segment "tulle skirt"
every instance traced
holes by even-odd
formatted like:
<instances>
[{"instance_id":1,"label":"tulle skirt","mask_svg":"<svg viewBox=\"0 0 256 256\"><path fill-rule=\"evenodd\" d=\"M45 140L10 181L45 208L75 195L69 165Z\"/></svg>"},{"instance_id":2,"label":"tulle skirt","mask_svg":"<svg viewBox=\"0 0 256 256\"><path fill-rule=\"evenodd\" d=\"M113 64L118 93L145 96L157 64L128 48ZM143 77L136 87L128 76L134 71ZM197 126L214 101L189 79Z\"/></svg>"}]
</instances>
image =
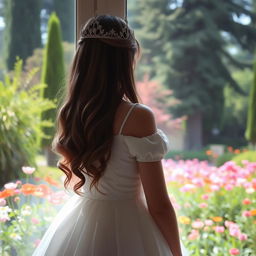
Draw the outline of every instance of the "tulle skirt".
<instances>
[{"instance_id":1,"label":"tulle skirt","mask_svg":"<svg viewBox=\"0 0 256 256\"><path fill-rule=\"evenodd\" d=\"M144 202L140 199L110 200L105 200L86 198L74 194L61 209L55 218L52 222L32 256L173 256L164 238L147 210ZM182 244L183 256L187 256L188 254Z\"/></svg>"}]
</instances>

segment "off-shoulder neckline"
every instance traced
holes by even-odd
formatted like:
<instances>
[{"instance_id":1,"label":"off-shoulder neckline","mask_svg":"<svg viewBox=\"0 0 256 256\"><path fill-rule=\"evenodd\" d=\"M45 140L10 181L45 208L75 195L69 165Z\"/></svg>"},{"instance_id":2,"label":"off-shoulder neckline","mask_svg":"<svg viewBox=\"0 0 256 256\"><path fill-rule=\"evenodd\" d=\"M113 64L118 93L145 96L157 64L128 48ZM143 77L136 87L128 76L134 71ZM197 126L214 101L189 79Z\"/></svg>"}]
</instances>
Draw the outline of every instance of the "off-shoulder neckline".
<instances>
[{"instance_id":1,"label":"off-shoulder neckline","mask_svg":"<svg viewBox=\"0 0 256 256\"><path fill-rule=\"evenodd\" d=\"M153 134L146 136L142 137L138 137L130 135L116 134L115 133L114 137L130 137L140 139L151 137L157 134L162 133L164 132L160 129L158 127L156 131L156 132L153 133Z\"/></svg>"}]
</instances>

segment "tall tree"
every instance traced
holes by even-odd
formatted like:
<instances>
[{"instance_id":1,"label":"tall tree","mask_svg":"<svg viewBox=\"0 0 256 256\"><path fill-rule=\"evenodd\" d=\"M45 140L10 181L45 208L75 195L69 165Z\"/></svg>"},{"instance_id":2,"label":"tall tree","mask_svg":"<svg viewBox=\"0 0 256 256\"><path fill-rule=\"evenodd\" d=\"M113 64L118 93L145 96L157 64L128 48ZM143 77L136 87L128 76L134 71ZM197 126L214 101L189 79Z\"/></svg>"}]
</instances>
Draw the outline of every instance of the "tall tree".
<instances>
[{"instance_id":1,"label":"tall tree","mask_svg":"<svg viewBox=\"0 0 256 256\"><path fill-rule=\"evenodd\" d=\"M69 42L73 43L74 42L75 28L75 1L73 0L53 0L53 8L60 20L61 27L62 31L63 40Z\"/></svg>"},{"instance_id":2,"label":"tall tree","mask_svg":"<svg viewBox=\"0 0 256 256\"><path fill-rule=\"evenodd\" d=\"M57 95L63 87L65 78L64 58L63 53L61 32L59 19L54 12L50 17L48 24L48 33L46 46L44 54L42 73L42 83L46 84L47 86L43 94L45 98L50 99L56 101ZM55 131L55 126L47 127L44 132L48 135L48 138L43 140L42 144L46 151L48 165L56 165L56 158L52 152L51 153L50 147ZM43 116L45 120L50 120L53 122L56 120L56 109L47 111Z\"/></svg>"},{"instance_id":3,"label":"tall tree","mask_svg":"<svg viewBox=\"0 0 256 256\"><path fill-rule=\"evenodd\" d=\"M156 76L161 76L162 82L174 91L174 97L183 103L173 107L172 112L176 117L186 115L188 116L186 128L187 128L187 149L201 149L203 141L202 134L209 134L212 128L217 128L220 121L224 103L223 88L228 84L238 92L243 93L239 86L230 74L229 66L234 66L238 68L249 67L248 63L241 63L230 54L227 50L227 45L232 45L252 52L255 46L256 32L252 25L255 18L250 1L242 0L228 0L224 1L218 0L196 0L168 1L147 0L143 1L137 1L138 5L141 9L140 16L135 18L138 32L137 35L142 38L142 44L146 49L147 65L151 65L151 75ZM243 14L253 21L249 24L242 24L237 21ZM150 8L154 8L154 12L159 14L150 20ZM151 40L151 47L149 43Z\"/></svg>"},{"instance_id":4,"label":"tall tree","mask_svg":"<svg viewBox=\"0 0 256 256\"><path fill-rule=\"evenodd\" d=\"M246 134L245 135L247 140L252 144L255 150L256 150L256 62L255 60L254 69L254 81L251 87L251 91L250 93L248 111L247 119L247 123Z\"/></svg>"},{"instance_id":5,"label":"tall tree","mask_svg":"<svg viewBox=\"0 0 256 256\"><path fill-rule=\"evenodd\" d=\"M27 57L31 56L34 49L41 46L40 16L41 6L41 0L4 0L5 8L5 21L6 27L5 31L6 61L6 65L9 71L13 68L17 55L21 59L25 61Z\"/></svg>"}]
</instances>

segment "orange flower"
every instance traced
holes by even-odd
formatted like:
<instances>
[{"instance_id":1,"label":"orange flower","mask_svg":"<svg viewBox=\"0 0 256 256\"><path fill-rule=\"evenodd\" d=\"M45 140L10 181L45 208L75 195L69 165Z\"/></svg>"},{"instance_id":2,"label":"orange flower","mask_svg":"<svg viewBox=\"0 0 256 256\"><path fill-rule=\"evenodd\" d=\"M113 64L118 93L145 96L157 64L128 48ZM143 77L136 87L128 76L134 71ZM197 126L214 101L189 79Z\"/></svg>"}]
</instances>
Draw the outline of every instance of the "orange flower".
<instances>
[{"instance_id":1,"label":"orange flower","mask_svg":"<svg viewBox=\"0 0 256 256\"><path fill-rule=\"evenodd\" d=\"M21 192L25 195L33 194L36 190L36 185L30 184L23 184L21 188Z\"/></svg>"},{"instance_id":2,"label":"orange flower","mask_svg":"<svg viewBox=\"0 0 256 256\"><path fill-rule=\"evenodd\" d=\"M43 184L39 184L38 186L37 184L35 191L34 190L33 195L41 197L47 196L47 195L51 194L51 190L47 185Z\"/></svg>"},{"instance_id":3,"label":"orange flower","mask_svg":"<svg viewBox=\"0 0 256 256\"><path fill-rule=\"evenodd\" d=\"M211 150L208 150L206 151L206 155L209 155L207 156L212 155L213 152Z\"/></svg>"},{"instance_id":4,"label":"orange flower","mask_svg":"<svg viewBox=\"0 0 256 256\"><path fill-rule=\"evenodd\" d=\"M229 152L233 152L233 147L229 146L227 148Z\"/></svg>"},{"instance_id":5,"label":"orange flower","mask_svg":"<svg viewBox=\"0 0 256 256\"><path fill-rule=\"evenodd\" d=\"M234 152L235 154L239 154L241 151L239 149L235 149Z\"/></svg>"},{"instance_id":6,"label":"orange flower","mask_svg":"<svg viewBox=\"0 0 256 256\"><path fill-rule=\"evenodd\" d=\"M217 217L212 217L212 220L216 222L220 222L224 219L222 217L216 216Z\"/></svg>"},{"instance_id":7,"label":"orange flower","mask_svg":"<svg viewBox=\"0 0 256 256\"><path fill-rule=\"evenodd\" d=\"M248 212L250 212L250 216L256 216L256 209L253 209Z\"/></svg>"},{"instance_id":8,"label":"orange flower","mask_svg":"<svg viewBox=\"0 0 256 256\"><path fill-rule=\"evenodd\" d=\"M59 183L57 182L49 176L46 176L44 179L45 181L54 186L55 186L59 187Z\"/></svg>"},{"instance_id":9,"label":"orange flower","mask_svg":"<svg viewBox=\"0 0 256 256\"><path fill-rule=\"evenodd\" d=\"M209 178L205 177L204 180L205 183L211 184L212 182Z\"/></svg>"},{"instance_id":10,"label":"orange flower","mask_svg":"<svg viewBox=\"0 0 256 256\"><path fill-rule=\"evenodd\" d=\"M6 189L0 192L0 198L7 198L7 197L15 195L14 189Z\"/></svg>"}]
</instances>

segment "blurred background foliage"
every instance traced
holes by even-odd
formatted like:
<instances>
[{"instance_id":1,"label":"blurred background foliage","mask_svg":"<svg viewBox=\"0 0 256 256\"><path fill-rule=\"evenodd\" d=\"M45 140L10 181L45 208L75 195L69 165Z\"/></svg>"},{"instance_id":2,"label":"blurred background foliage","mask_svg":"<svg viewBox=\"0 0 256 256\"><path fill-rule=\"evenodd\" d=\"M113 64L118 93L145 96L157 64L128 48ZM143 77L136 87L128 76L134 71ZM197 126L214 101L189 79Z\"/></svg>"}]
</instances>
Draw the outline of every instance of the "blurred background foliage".
<instances>
[{"instance_id":1,"label":"blurred background foliage","mask_svg":"<svg viewBox=\"0 0 256 256\"><path fill-rule=\"evenodd\" d=\"M51 121L46 121L41 119L42 112L56 107L53 102L42 97L41 91L46 86L43 84L35 84L31 85L27 88L30 82L37 70L34 67L26 76L22 76L22 60L18 60L15 65L13 73L9 76L6 76L4 80L0 82L0 140L1 144L0 151L0 168L1 172L0 179L0 184L4 184L9 181L20 178L23 172L19 172L22 166L36 166L35 159L40 149L40 139L44 137L44 134L42 130L43 127L47 127L52 125Z\"/></svg>"}]
</instances>

